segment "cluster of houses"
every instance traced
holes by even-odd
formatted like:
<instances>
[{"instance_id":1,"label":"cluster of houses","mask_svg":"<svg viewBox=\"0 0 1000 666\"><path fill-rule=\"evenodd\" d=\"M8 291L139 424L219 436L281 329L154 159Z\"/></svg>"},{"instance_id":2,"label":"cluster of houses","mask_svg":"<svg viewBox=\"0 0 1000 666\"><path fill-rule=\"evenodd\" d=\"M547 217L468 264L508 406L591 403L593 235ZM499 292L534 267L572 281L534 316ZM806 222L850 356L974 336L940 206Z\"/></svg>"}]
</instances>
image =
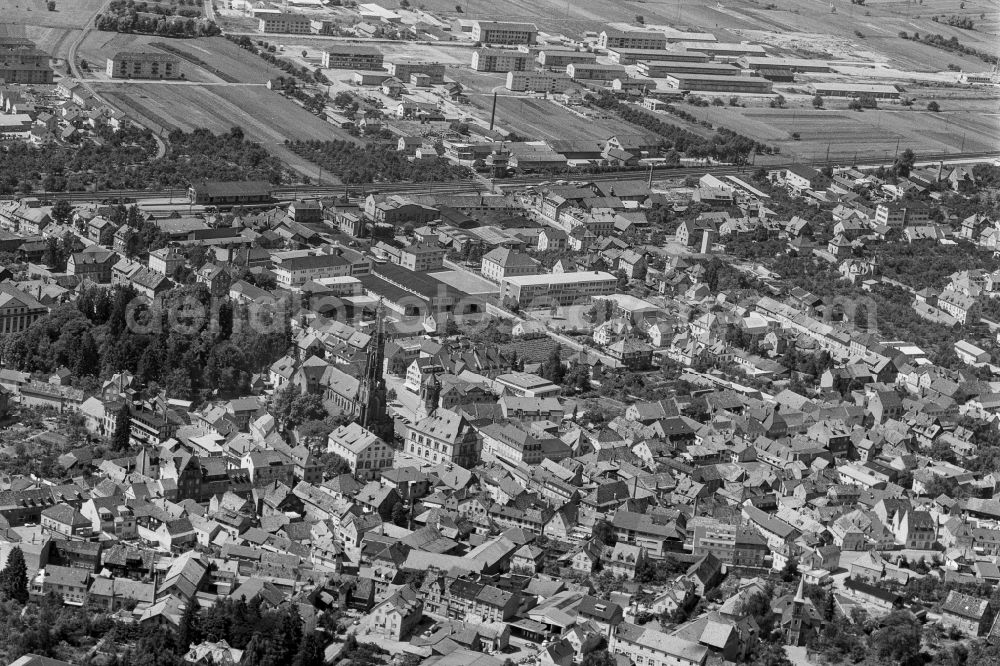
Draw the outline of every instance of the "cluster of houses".
<instances>
[{"instance_id":1,"label":"cluster of houses","mask_svg":"<svg viewBox=\"0 0 1000 666\"><path fill-rule=\"evenodd\" d=\"M99 145L102 141L97 130L103 127L116 131L127 126L129 121L122 112L96 102L91 94L80 84L65 79L58 84L46 83L22 83L8 82L0 86L0 141L23 141L35 146L55 144L77 144L85 140Z\"/></svg>"},{"instance_id":2,"label":"cluster of houses","mask_svg":"<svg viewBox=\"0 0 1000 666\"><path fill-rule=\"evenodd\" d=\"M143 386L129 373L118 373L85 394L65 367L46 378L0 369L0 400L7 410L44 407L78 414L92 437L110 437L126 422L131 449L95 457L89 446L63 453L55 478L0 478L0 564L16 545L26 554L32 594L59 593L67 604L96 603L132 622L178 626L188 606L241 598L272 608L294 603L307 626L327 611L355 614L358 640L391 640L419 657L503 666L500 652L516 637L547 663L570 666L602 641L611 653L638 664L698 666L746 657L759 641L759 628L742 603L781 573L792 581L769 601L785 644L803 646L825 626L805 587L823 585L846 618L856 606L875 614L906 606L970 637L994 630L990 599L966 594L978 581L1000 582L1000 477L961 466L981 445L969 419L991 428L1000 420L1000 384L981 379L990 354L964 341L954 351L973 368L953 371L936 365L916 346L844 325L861 314L794 286L753 298L713 286L708 271L720 245L731 247L764 227L789 238L806 236L811 222L767 215L770 197L740 178L707 176L667 194L642 181L558 183L511 195L370 195L361 202L335 198L189 217L121 216L120 208L79 205L65 221L32 198L0 204L0 229L27 266L0 283L0 328L18 333L83 287L127 285L153 300L182 284L201 283L214 297L253 307L293 302L289 347L281 358L252 377L247 394L195 403ZM662 366L688 385L605 412L575 395L581 387L602 392L611 378L637 372L662 381ZM971 270L954 274L944 291L915 297L961 322L961 302L992 297L994 274ZM322 434L290 420L275 407L283 396L316 396L330 418ZM622 240L663 232L653 214L698 205L673 233L674 253ZM927 221L905 200L877 205L873 219L902 228ZM931 575L949 591L938 604L908 597L906 582ZM505 309L510 317L483 336L452 325L462 315L483 319ZM792 190L811 198L823 180L797 168L780 176ZM255 184L200 183L195 198L254 192ZM42 266L56 238L64 247L67 267ZM193 645L192 658L232 652L222 644ZM573 387L559 384L552 357L575 375ZM584 312L575 332L566 325L572 305ZM805 362L819 381L802 389Z\"/></svg>"}]
</instances>

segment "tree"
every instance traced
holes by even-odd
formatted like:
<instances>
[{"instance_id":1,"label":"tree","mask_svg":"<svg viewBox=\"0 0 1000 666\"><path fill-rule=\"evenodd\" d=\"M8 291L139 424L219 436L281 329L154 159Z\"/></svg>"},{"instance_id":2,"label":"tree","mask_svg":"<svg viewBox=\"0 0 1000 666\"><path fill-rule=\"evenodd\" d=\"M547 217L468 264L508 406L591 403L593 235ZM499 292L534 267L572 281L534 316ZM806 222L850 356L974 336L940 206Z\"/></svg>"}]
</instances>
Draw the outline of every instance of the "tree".
<instances>
[{"instance_id":1,"label":"tree","mask_svg":"<svg viewBox=\"0 0 1000 666\"><path fill-rule=\"evenodd\" d=\"M186 652L191 644L197 643L201 641L198 628L198 613L199 605L193 602L188 604L181 618L176 635L178 646L181 652Z\"/></svg>"},{"instance_id":2,"label":"tree","mask_svg":"<svg viewBox=\"0 0 1000 666\"><path fill-rule=\"evenodd\" d=\"M77 360L73 368L73 372L77 377L94 376L98 376L100 369L100 354L95 341L89 330L83 332L80 338Z\"/></svg>"},{"instance_id":3,"label":"tree","mask_svg":"<svg viewBox=\"0 0 1000 666\"><path fill-rule=\"evenodd\" d=\"M59 199L53 204L50 215L53 219L60 224L64 224L68 222L73 213L73 207L66 199Z\"/></svg>"},{"instance_id":4,"label":"tree","mask_svg":"<svg viewBox=\"0 0 1000 666\"><path fill-rule=\"evenodd\" d=\"M636 15L635 18L635 22L640 25L644 25L644 16L642 15Z\"/></svg>"},{"instance_id":5,"label":"tree","mask_svg":"<svg viewBox=\"0 0 1000 666\"><path fill-rule=\"evenodd\" d=\"M318 464L323 467L324 476L332 478L344 474L351 474L351 469L349 463L343 458L334 453L327 452L320 455L317 460Z\"/></svg>"},{"instance_id":6,"label":"tree","mask_svg":"<svg viewBox=\"0 0 1000 666\"><path fill-rule=\"evenodd\" d=\"M460 5L456 5L455 8L456 13L463 13L463 7Z\"/></svg>"},{"instance_id":7,"label":"tree","mask_svg":"<svg viewBox=\"0 0 1000 666\"><path fill-rule=\"evenodd\" d=\"M293 426L313 420L323 419L328 415L324 406L322 397L317 394L305 394L296 397L292 400L287 417L287 421L288 425Z\"/></svg>"},{"instance_id":8,"label":"tree","mask_svg":"<svg viewBox=\"0 0 1000 666\"><path fill-rule=\"evenodd\" d=\"M760 642L755 650L751 664L753 666L791 666L791 662L788 658L784 645L779 642Z\"/></svg>"},{"instance_id":9,"label":"tree","mask_svg":"<svg viewBox=\"0 0 1000 666\"><path fill-rule=\"evenodd\" d=\"M53 0L48 0L47 5L47 7L48 11L53 12L56 10L56 2Z\"/></svg>"},{"instance_id":10,"label":"tree","mask_svg":"<svg viewBox=\"0 0 1000 666\"><path fill-rule=\"evenodd\" d=\"M897 157L892 169L896 176L903 178L908 177L915 163L916 158L912 149L907 148Z\"/></svg>"},{"instance_id":11,"label":"tree","mask_svg":"<svg viewBox=\"0 0 1000 666\"><path fill-rule=\"evenodd\" d=\"M605 649L603 650L597 650L589 652L583 657L582 666L616 666L616 659Z\"/></svg>"},{"instance_id":12,"label":"tree","mask_svg":"<svg viewBox=\"0 0 1000 666\"><path fill-rule=\"evenodd\" d=\"M886 663L903 664L919 653L921 644L921 628L917 619L908 611L901 610L892 612L881 620L881 628L873 633L869 642L871 651Z\"/></svg>"},{"instance_id":13,"label":"tree","mask_svg":"<svg viewBox=\"0 0 1000 666\"><path fill-rule=\"evenodd\" d=\"M858 111L862 111L863 107L860 100L854 97L848 104L848 109Z\"/></svg>"},{"instance_id":14,"label":"tree","mask_svg":"<svg viewBox=\"0 0 1000 666\"><path fill-rule=\"evenodd\" d=\"M815 95L812 100L812 104L814 108L818 109L822 109L824 104L823 97L820 95Z\"/></svg>"},{"instance_id":15,"label":"tree","mask_svg":"<svg viewBox=\"0 0 1000 666\"><path fill-rule=\"evenodd\" d=\"M129 446L130 430L130 410L128 405L123 403L116 413L115 420L115 427L113 432L111 445L114 450L121 451L127 450Z\"/></svg>"},{"instance_id":16,"label":"tree","mask_svg":"<svg viewBox=\"0 0 1000 666\"><path fill-rule=\"evenodd\" d=\"M321 666L325 663L324 656L324 641L317 632L313 631L304 636L292 661L292 666Z\"/></svg>"},{"instance_id":17,"label":"tree","mask_svg":"<svg viewBox=\"0 0 1000 666\"><path fill-rule=\"evenodd\" d=\"M927 104L927 110L933 112L940 112L940 107L937 101L933 100Z\"/></svg>"},{"instance_id":18,"label":"tree","mask_svg":"<svg viewBox=\"0 0 1000 666\"><path fill-rule=\"evenodd\" d=\"M554 384L561 385L565 374L565 369L562 363L560 345L555 345L546 360L542 365L540 372L542 377L548 380Z\"/></svg>"},{"instance_id":19,"label":"tree","mask_svg":"<svg viewBox=\"0 0 1000 666\"><path fill-rule=\"evenodd\" d=\"M15 546L9 554L6 565L0 573L0 594L7 598L15 600L23 604L29 600L27 577L27 569L23 553L19 546Z\"/></svg>"},{"instance_id":20,"label":"tree","mask_svg":"<svg viewBox=\"0 0 1000 666\"><path fill-rule=\"evenodd\" d=\"M606 520L598 520L592 529L593 537L602 543L607 546L614 546L617 542L617 537L611 524Z\"/></svg>"},{"instance_id":21,"label":"tree","mask_svg":"<svg viewBox=\"0 0 1000 666\"><path fill-rule=\"evenodd\" d=\"M400 527L405 527L408 521L408 513L405 506L401 501L397 501L392 508L391 513L391 519L392 523Z\"/></svg>"},{"instance_id":22,"label":"tree","mask_svg":"<svg viewBox=\"0 0 1000 666\"><path fill-rule=\"evenodd\" d=\"M790 582L794 580L798 577L798 562L796 558L792 557L787 560L787 562L781 572L781 578L783 582Z\"/></svg>"},{"instance_id":23,"label":"tree","mask_svg":"<svg viewBox=\"0 0 1000 666\"><path fill-rule=\"evenodd\" d=\"M42 260L45 265L51 268L57 268L61 262L61 258L62 254L59 249L57 238L50 236L46 241L46 246Z\"/></svg>"}]
</instances>

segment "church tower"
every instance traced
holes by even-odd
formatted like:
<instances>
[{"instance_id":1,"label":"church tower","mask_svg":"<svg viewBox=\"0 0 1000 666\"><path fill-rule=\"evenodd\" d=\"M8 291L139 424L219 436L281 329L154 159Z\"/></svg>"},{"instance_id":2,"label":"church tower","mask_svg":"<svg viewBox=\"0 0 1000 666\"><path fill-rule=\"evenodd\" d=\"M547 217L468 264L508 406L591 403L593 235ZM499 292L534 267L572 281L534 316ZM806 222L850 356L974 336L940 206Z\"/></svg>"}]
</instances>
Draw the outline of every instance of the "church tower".
<instances>
[{"instance_id":1,"label":"church tower","mask_svg":"<svg viewBox=\"0 0 1000 666\"><path fill-rule=\"evenodd\" d=\"M805 609L804 584L804 577L801 576L797 592L791 604L786 643L795 646L803 645L805 641L803 625L803 618Z\"/></svg>"},{"instance_id":2,"label":"church tower","mask_svg":"<svg viewBox=\"0 0 1000 666\"><path fill-rule=\"evenodd\" d=\"M387 412L387 392L383 372L385 339L383 311L381 301L376 312L376 324L374 333L369 343L364 374L360 382L357 405L357 423L391 444L393 437L393 423Z\"/></svg>"},{"instance_id":3,"label":"church tower","mask_svg":"<svg viewBox=\"0 0 1000 666\"><path fill-rule=\"evenodd\" d=\"M421 404L418 407L417 416L419 420L432 414L436 411L440 404L441 384L436 372L432 372L421 382L420 393Z\"/></svg>"}]
</instances>

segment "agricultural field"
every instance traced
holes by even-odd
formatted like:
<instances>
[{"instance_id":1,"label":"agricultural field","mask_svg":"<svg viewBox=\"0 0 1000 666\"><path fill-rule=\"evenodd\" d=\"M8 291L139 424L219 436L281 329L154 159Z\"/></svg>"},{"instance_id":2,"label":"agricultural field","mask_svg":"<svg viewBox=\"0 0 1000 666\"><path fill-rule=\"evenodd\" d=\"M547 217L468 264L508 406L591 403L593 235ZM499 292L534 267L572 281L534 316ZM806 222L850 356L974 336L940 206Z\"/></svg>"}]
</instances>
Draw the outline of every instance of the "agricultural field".
<instances>
[{"instance_id":1,"label":"agricultural field","mask_svg":"<svg viewBox=\"0 0 1000 666\"><path fill-rule=\"evenodd\" d=\"M508 95L497 97L497 124L532 139L561 140L588 140L603 141L616 134L631 134L642 133L642 129L615 118L585 119L550 100L531 97L517 97ZM489 119L493 95L470 95L470 101L482 111L481 116Z\"/></svg>"},{"instance_id":2,"label":"agricultural field","mask_svg":"<svg viewBox=\"0 0 1000 666\"><path fill-rule=\"evenodd\" d=\"M269 79L285 73L221 37L170 40L159 37L95 32L88 36L80 50L81 57L102 65L108 55L118 50L132 48L159 48L179 55L185 59L184 73L187 81L177 82L107 81L101 74L93 84L100 95L138 121L162 134L175 129L187 130L203 127L219 133L239 124L249 139L258 142L301 173L315 177L316 168L284 147L285 139L356 140L349 135L263 85ZM323 180L336 182L326 175Z\"/></svg>"},{"instance_id":3,"label":"agricultural field","mask_svg":"<svg viewBox=\"0 0 1000 666\"><path fill-rule=\"evenodd\" d=\"M123 85L102 83L94 85L99 93L138 121L160 130L207 128L215 132L227 131L234 125L241 126L247 138L259 143L300 173L316 178L317 167L295 155L284 146L285 139L355 140L349 135L303 109L293 102L261 85L211 84L186 84L174 85L149 82ZM324 183L337 183L330 175L324 174Z\"/></svg>"},{"instance_id":4,"label":"agricultural field","mask_svg":"<svg viewBox=\"0 0 1000 666\"><path fill-rule=\"evenodd\" d=\"M185 61L182 66L186 80L215 83L219 82L264 84L267 80L286 74L281 70L272 66L261 59L221 37L185 39L170 39L159 36L94 31L89 34L80 47L78 56L92 63L91 70L102 69L108 57L121 50L164 50L179 56Z\"/></svg>"},{"instance_id":5,"label":"agricultural field","mask_svg":"<svg viewBox=\"0 0 1000 666\"><path fill-rule=\"evenodd\" d=\"M909 147L919 154L934 154L991 151L1000 143L1000 127L988 111L989 100L965 100L948 111L950 103L939 97L943 112L935 113L926 111L926 101L916 103L910 109L897 105L883 104L879 110L851 111L846 108L846 101L827 101L825 110L802 107L781 109L683 106L693 115L751 137L768 145L780 147L782 155L795 160L822 159L829 153L831 160L851 162L855 156L882 159L893 156L896 150Z\"/></svg>"},{"instance_id":6,"label":"agricultural field","mask_svg":"<svg viewBox=\"0 0 1000 666\"><path fill-rule=\"evenodd\" d=\"M47 0L0 0L0 23L8 23L23 26L46 28L81 29L104 4L106 0L56 0L55 11L47 11Z\"/></svg>"}]
</instances>

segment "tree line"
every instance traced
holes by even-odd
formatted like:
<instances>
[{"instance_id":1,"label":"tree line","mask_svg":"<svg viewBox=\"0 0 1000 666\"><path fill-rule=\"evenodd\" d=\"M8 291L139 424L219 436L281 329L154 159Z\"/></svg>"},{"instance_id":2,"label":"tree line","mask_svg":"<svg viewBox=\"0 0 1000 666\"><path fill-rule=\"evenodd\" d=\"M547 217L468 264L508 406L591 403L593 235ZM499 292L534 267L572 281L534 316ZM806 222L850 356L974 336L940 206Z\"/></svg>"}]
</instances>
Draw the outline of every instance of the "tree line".
<instances>
[{"instance_id":1,"label":"tree line","mask_svg":"<svg viewBox=\"0 0 1000 666\"><path fill-rule=\"evenodd\" d=\"M347 184L377 182L443 182L466 179L471 174L467 168L455 165L445 160L419 160L409 161L406 156L390 147L377 145L360 146L346 141L339 140L327 141L311 140L307 141L296 141L288 143L289 148L298 155L320 166L328 172L335 175Z\"/></svg>"},{"instance_id":2,"label":"tree line","mask_svg":"<svg viewBox=\"0 0 1000 666\"><path fill-rule=\"evenodd\" d=\"M128 33L135 32L171 37L193 37L218 35L221 31L215 23L203 18L200 9L179 7L157 3L137 2L133 0L112 0L101 14L95 15L95 26L99 30L104 31Z\"/></svg>"}]
</instances>

